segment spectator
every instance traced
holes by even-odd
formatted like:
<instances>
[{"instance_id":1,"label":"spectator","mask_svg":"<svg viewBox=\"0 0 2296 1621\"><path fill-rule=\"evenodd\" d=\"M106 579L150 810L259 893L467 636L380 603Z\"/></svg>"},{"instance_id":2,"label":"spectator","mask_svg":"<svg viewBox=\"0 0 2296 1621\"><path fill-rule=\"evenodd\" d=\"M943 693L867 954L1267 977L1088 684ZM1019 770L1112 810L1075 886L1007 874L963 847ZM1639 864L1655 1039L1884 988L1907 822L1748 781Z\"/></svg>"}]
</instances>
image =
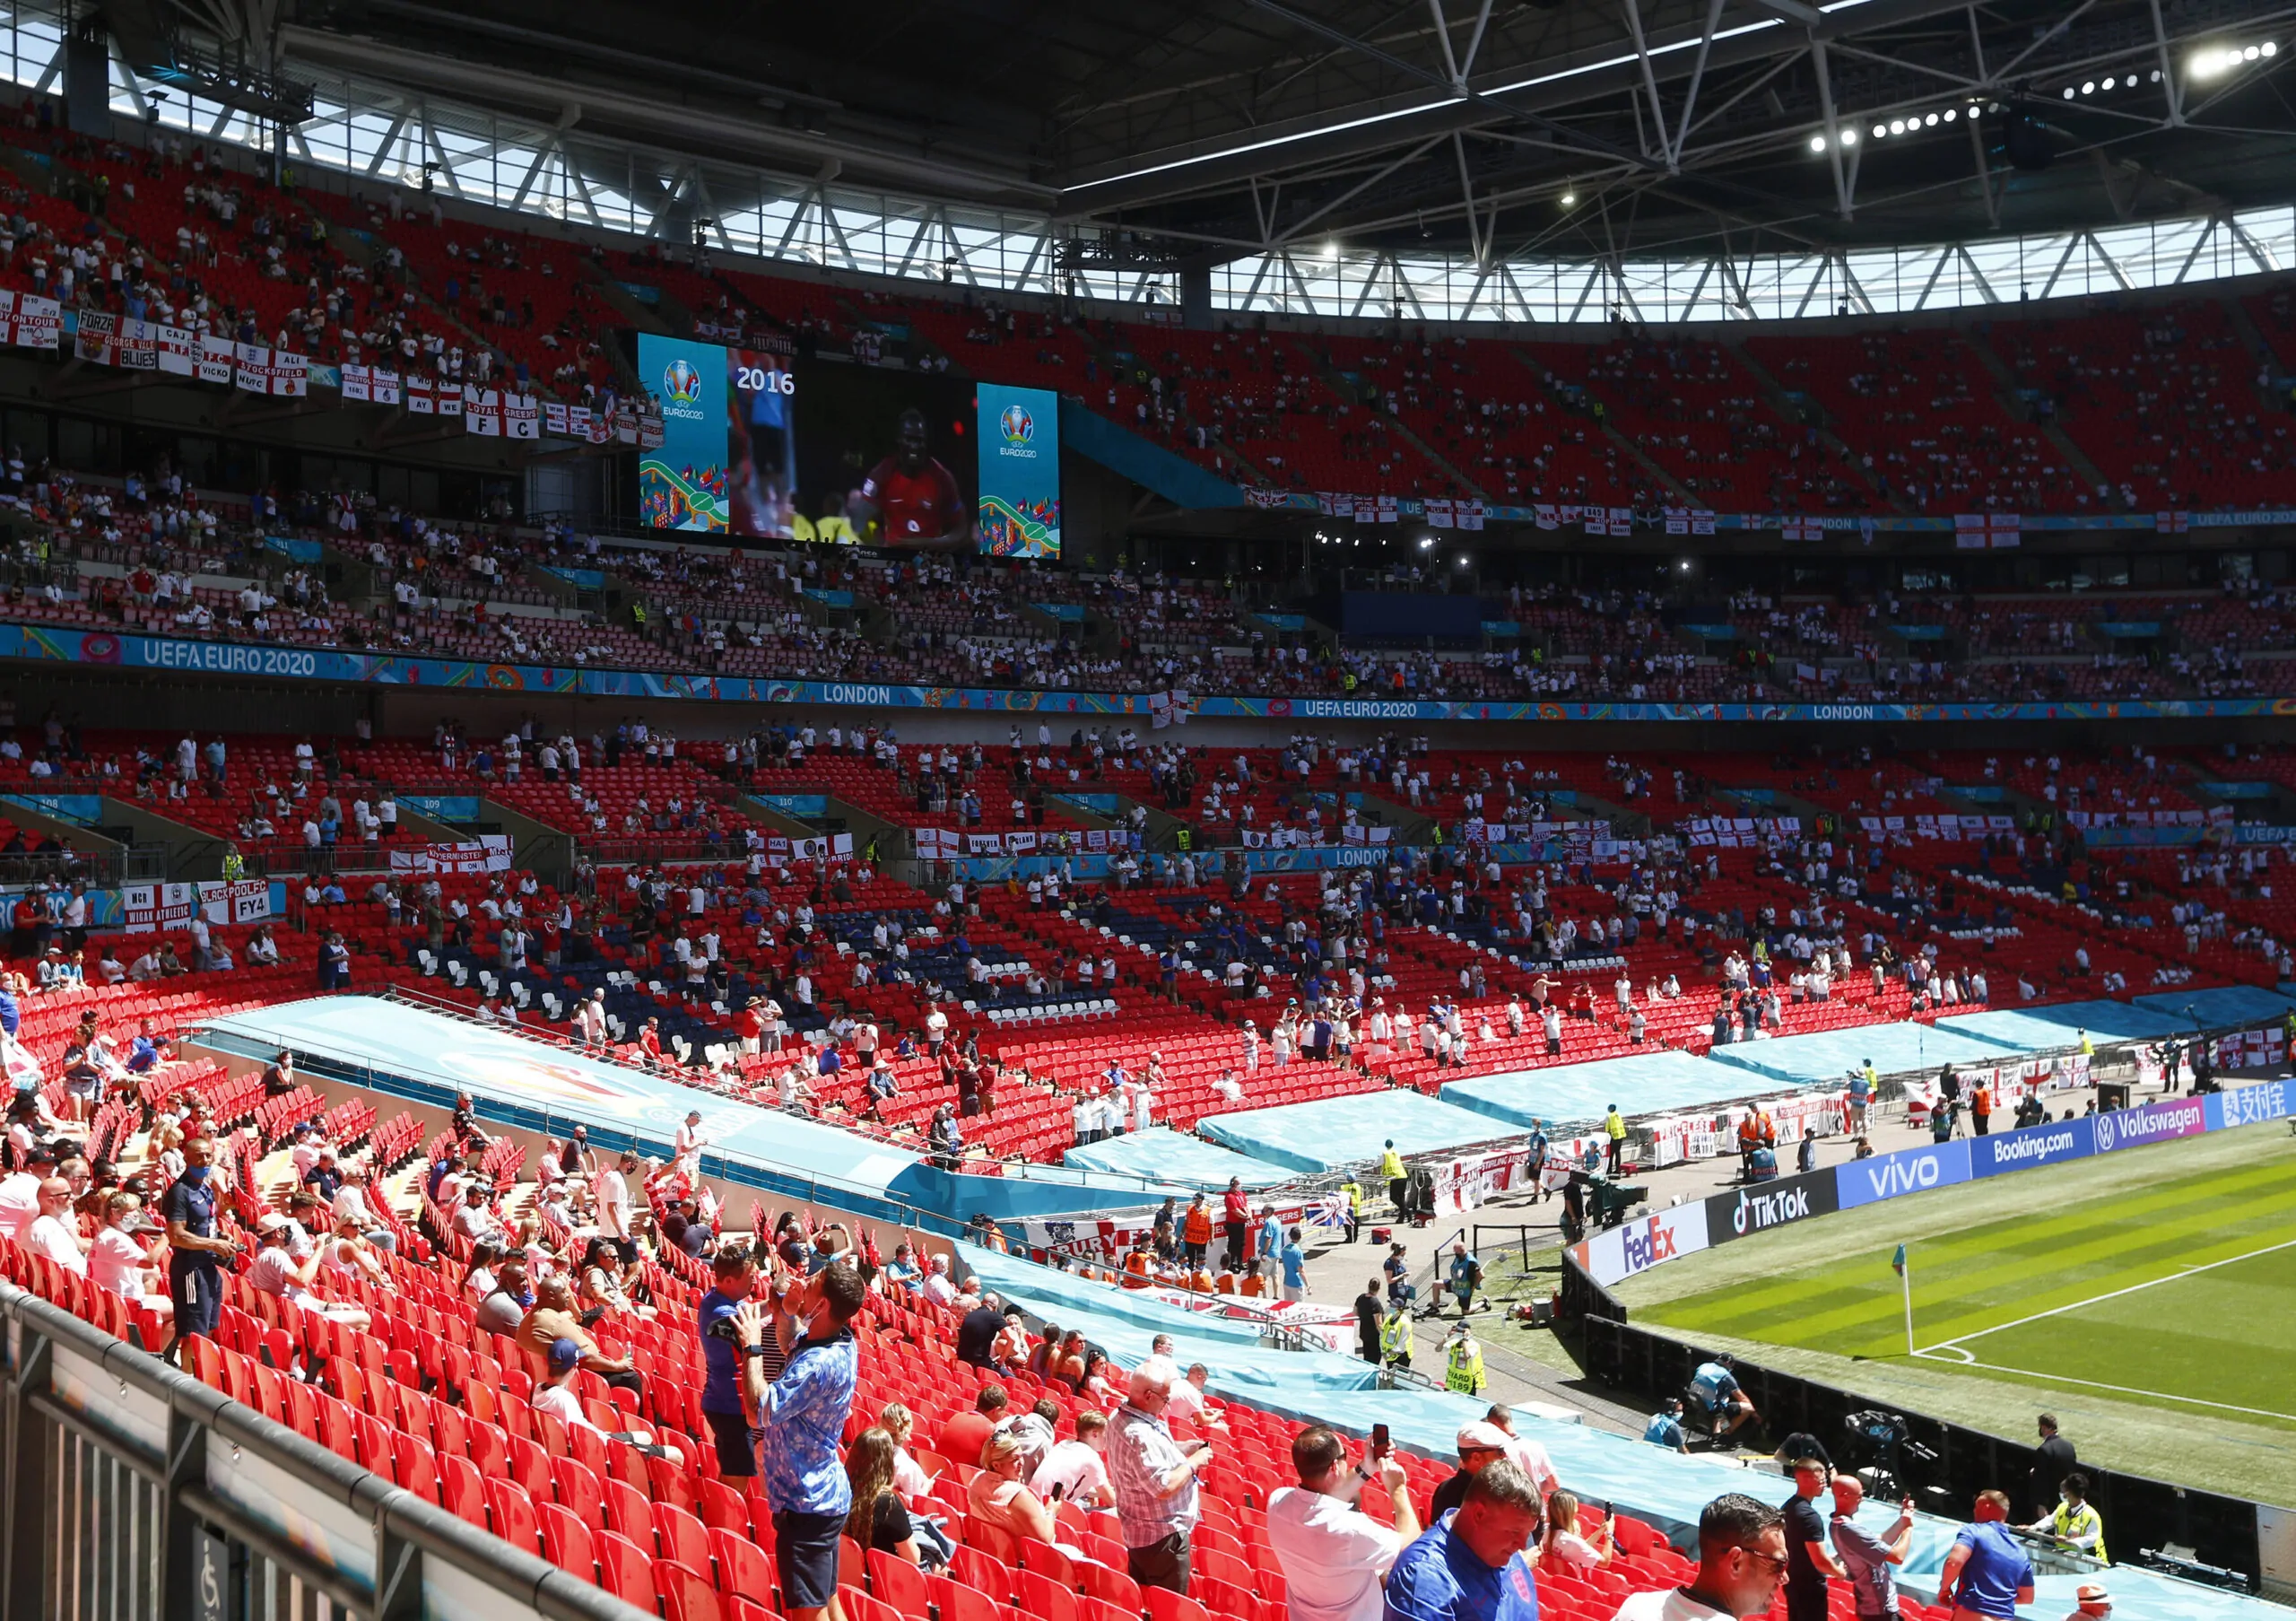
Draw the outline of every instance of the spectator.
<instances>
[{"instance_id":1,"label":"spectator","mask_svg":"<svg viewBox=\"0 0 2296 1621\"><path fill-rule=\"evenodd\" d=\"M705 1363L705 1382L700 1406L713 1437L721 1476L745 1478L755 1474L755 1440L743 1405L741 1364L747 1346L736 1343L735 1312L752 1295L756 1275L751 1253L744 1246L722 1250L712 1264L713 1285L699 1304L696 1327ZM765 1355L768 1348L761 1344L758 1354Z\"/></svg>"},{"instance_id":2,"label":"spectator","mask_svg":"<svg viewBox=\"0 0 2296 1621\"><path fill-rule=\"evenodd\" d=\"M981 1302L965 1315L959 1324L954 1346L956 1360L974 1366L1010 1373L1010 1368L998 1366L995 1355L996 1341L1004 1328L1004 1320L996 1297L992 1294L981 1296Z\"/></svg>"},{"instance_id":3,"label":"spectator","mask_svg":"<svg viewBox=\"0 0 2296 1621\"><path fill-rule=\"evenodd\" d=\"M1511 1408L1503 1403L1492 1405L1486 1413L1486 1421L1507 1437L1506 1457L1533 1482L1543 1501L1556 1490L1561 1482L1546 1450L1538 1442L1517 1433Z\"/></svg>"},{"instance_id":4,"label":"spectator","mask_svg":"<svg viewBox=\"0 0 2296 1621\"><path fill-rule=\"evenodd\" d=\"M1856 1517L1864 1500L1863 1484L1856 1475L1838 1475L1831 1483L1834 1507L1831 1525L1835 1556L1851 1582L1854 1609L1859 1621L1900 1621L1893 1567L1903 1564L1909 1553L1913 1523L1912 1499L1902 1500L1900 1515L1887 1532L1877 1535L1857 1522Z\"/></svg>"},{"instance_id":5,"label":"spectator","mask_svg":"<svg viewBox=\"0 0 2296 1621\"><path fill-rule=\"evenodd\" d=\"M489 1333L514 1338L529 1311L535 1305L535 1295L528 1283L526 1260L523 1254L515 1252L505 1256L494 1270L494 1281L490 1290L478 1303L475 1313L476 1326Z\"/></svg>"},{"instance_id":6,"label":"spectator","mask_svg":"<svg viewBox=\"0 0 2296 1621\"><path fill-rule=\"evenodd\" d=\"M924 1564L923 1552L909 1513L895 1484L895 1461L899 1450L891 1435L883 1427L872 1426L857 1436L848 1450L845 1464L850 1495L850 1507L843 1533L868 1550L884 1553L913 1564Z\"/></svg>"},{"instance_id":7,"label":"spectator","mask_svg":"<svg viewBox=\"0 0 2296 1621\"><path fill-rule=\"evenodd\" d=\"M1459 1428L1456 1439L1458 1464L1456 1473L1437 1486L1431 1499L1430 1519L1438 1520L1460 1505L1472 1478L1493 1462L1507 1458L1509 1438L1505 1432L1487 1421L1474 1421Z\"/></svg>"},{"instance_id":8,"label":"spectator","mask_svg":"<svg viewBox=\"0 0 2296 1621\"><path fill-rule=\"evenodd\" d=\"M144 1213L142 1200L135 1194L123 1190L111 1193L102 1205L102 1217L89 1254L90 1281L162 1316L171 1311L171 1302L150 1293L157 1285L157 1268L166 1251L157 1227Z\"/></svg>"},{"instance_id":9,"label":"spectator","mask_svg":"<svg viewBox=\"0 0 2296 1621\"><path fill-rule=\"evenodd\" d=\"M596 1423L570 1387L586 1355L581 1346L569 1338L553 1341L547 1353L548 1376L537 1384L532 1404L535 1409L555 1417L570 1430L587 1430L605 1438L622 1442L681 1468L686 1461L675 1447L656 1443L651 1432L642 1429L609 1431Z\"/></svg>"},{"instance_id":10,"label":"spectator","mask_svg":"<svg viewBox=\"0 0 2296 1621\"><path fill-rule=\"evenodd\" d=\"M857 1379L857 1345L849 1325L866 1298L859 1271L840 1260L791 1288L785 1308L789 1317L810 1325L779 1378L768 1384L757 1356L744 1355L744 1396L754 1425L763 1432L760 1470L766 1481L787 1621L844 1621L837 1598L840 1537L852 1509L851 1488L838 1451L845 1420L851 1409ZM765 1312L759 1302L744 1301L735 1317L744 1347L759 1346L766 1330Z\"/></svg>"},{"instance_id":11,"label":"spectator","mask_svg":"<svg viewBox=\"0 0 2296 1621\"><path fill-rule=\"evenodd\" d=\"M1378 1621L1383 1612L1382 1585L1397 1557L1421 1533L1401 1462L1392 1455L1350 1467L1344 1443L1328 1428L1318 1425L1302 1430L1292 1441L1292 1462L1300 1485L1274 1491L1266 1504L1266 1538L1284 1574L1291 1621ZM1392 1529L1370 1519L1355 1505L1365 1485L1376 1477L1385 1488L1394 1510Z\"/></svg>"},{"instance_id":12,"label":"spectator","mask_svg":"<svg viewBox=\"0 0 2296 1621\"><path fill-rule=\"evenodd\" d=\"M1009 1428L993 1433L979 1453L978 1470L966 1485L971 1519L1007 1531L1020 1538L1055 1543L1060 1535L1053 1516L1028 1486L1028 1455L1020 1435Z\"/></svg>"},{"instance_id":13,"label":"spectator","mask_svg":"<svg viewBox=\"0 0 2296 1621\"><path fill-rule=\"evenodd\" d=\"M523 1318L513 1338L526 1357L529 1373L538 1380L547 1376L550 1349L559 1338L572 1339L582 1349L582 1369L597 1374L610 1386L624 1389L643 1399L643 1380L630 1359L609 1357L583 1328L578 1317L573 1286L562 1274L542 1277L535 1285L535 1303Z\"/></svg>"},{"instance_id":14,"label":"spectator","mask_svg":"<svg viewBox=\"0 0 2296 1621\"><path fill-rule=\"evenodd\" d=\"M2082 1582L2076 1590L2076 1608L2066 1617L2066 1621L2103 1621L2111 1615L2113 1607L2108 1587L2100 1580Z\"/></svg>"},{"instance_id":15,"label":"spectator","mask_svg":"<svg viewBox=\"0 0 2296 1621\"><path fill-rule=\"evenodd\" d=\"M926 1564L935 1566L945 1565L953 1556L955 1544L945 1534L942 1515L930 1511L938 1506L932 1495L934 1481L907 1450L914 1432L914 1416L904 1404L890 1401L880 1409L879 1423L893 1442L892 1479L909 1511L911 1526Z\"/></svg>"},{"instance_id":16,"label":"spectator","mask_svg":"<svg viewBox=\"0 0 2296 1621\"><path fill-rule=\"evenodd\" d=\"M1488 1621L1500 1610L1502 1572L1540 1530L1542 1507L1529 1481L1501 1456L1476 1473L1457 1509L1440 1517L1397 1556L1386 1582L1385 1621Z\"/></svg>"},{"instance_id":17,"label":"spectator","mask_svg":"<svg viewBox=\"0 0 2296 1621\"><path fill-rule=\"evenodd\" d=\"M2034 1597L2034 1573L2031 1561L2006 1524L2010 1505L2005 1494L1992 1489L1980 1494L1975 1502L1972 1523L1963 1528L1948 1554L1940 1577L1937 1604L1952 1611L1953 1621L2012 1621L2020 1605L2031 1605Z\"/></svg>"},{"instance_id":18,"label":"spectator","mask_svg":"<svg viewBox=\"0 0 2296 1621\"><path fill-rule=\"evenodd\" d=\"M1826 1621L1827 1579L1847 1576L1827 1547L1825 1525L1813 1503L1826 1485L1827 1466L1816 1457L1802 1456L1794 1460L1789 1467L1796 1490L1781 1506L1787 1551L1786 1582L1787 1621Z\"/></svg>"},{"instance_id":19,"label":"spectator","mask_svg":"<svg viewBox=\"0 0 2296 1621\"><path fill-rule=\"evenodd\" d=\"M73 1196L71 1183L61 1177L48 1177L38 1184L38 1213L27 1230L25 1244L32 1254L45 1257L65 1270L84 1277L89 1272L88 1250L79 1234L77 1218L72 1214Z\"/></svg>"},{"instance_id":20,"label":"spectator","mask_svg":"<svg viewBox=\"0 0 2296 1621\"><path fill-rule=\"evenodd\" d=\"M187 1138L181 1147L185 1168L167 1190L162 1207L170 1252L170 1295L175 1331L167 1355L180 1365L179 1344L187 1337L213 1338L217 1324L222 1291L222 1258L238 1254L238 1243L216 1233L217 1193L211 1184L213 1143L205 1136Z\"/></svg>"},{"instance_id":21,"label":"spectator","mask_svg":"<svg viewBox=\"0 0 2296 1621\"><path fill-rule=\"evenodd\" d=\"M1199 1516L1196 1476L1213 1460L1212 1442L1199 1438L1182 1447L1173 1438L1163 1416L1178 1372L1168 1359L1152 1355L1131 1373L1127 1399L1117 1416L1108 1459L1131 1577L1140 1585L1167 1588L1186 1597L1190 1581L1191 1536Z\"/></svg>"},{"instance_id":22,"label":"spectator","mask_svg":"<svg viewBox=\"0 0 2296 1621\"><path fill-rule=\"evenodd\" d=\"M1088 1409L1076 1415L1074 1438L1057 1441L1030 1479L1031 1490L1047 1503L1070 1502L1088 1511L1114 1509L1117 1501L1105 1460L1109 1426L1107 1415Z\"/></svg>"},{"instance_id":23,"label":"spectator","mask_svg":"<svg viewBox=\"0 0 2296 1621\"><path fill-rule=\"evenodd\" d=\"M1572 1493L1558 1490L1546 1498L1546 1521L1538 1556L1538 1568L1550 1574L1580 1577L1587 1572L1608 1565L1615 1555L1615 1512L1607 1511L1594 1539L1580 1534L1580 1503Z\"/></svg>"},{"instance_id":24,"label":"spectator","mask_svg":"<svg viewBox=\"0 0 2296 1621\"><path fill-rule=\"evenodd\" d=\"M1690 1585L1678 1589L1647 1591L1631 1595L1615 1610L1613 1621L1743 1621L1770 1614L1787 1564L1784 1522L1777 1511L1746 1495L1733 1493L1716 1498L1704 1508L1699 1524L1699 1567Z\"/></svg>"},{"instance_id":25,"label":"spectator","mask_svg":"<svg viewBox=\"0 0 2296 1621\"><path fill-rule=\"evenodd\" d=\"M974 1411L954 1415L943 1425L938 1435L939 1448L944 1456L977 1467L977 1460L988 1438L1004 1416L1009 1399L1003 1385L992 1382L984 1384L977 1394Z\"/></svg>"},{"instance_id":26,"label":"spectator","mask_svg":"<svg viewBox=\"0 0 2296 1621\"><path fill-rule=\"evenodd\" d=\"M1362 1360L1376 1366L1382 1361L1380 1345L1383 1312L1379 1279L1374 1277L1367 1280L1365 1291L1355 1299L1354 1307L1359 1336L1359 1350Z\"/></svg>"}]
</instances>

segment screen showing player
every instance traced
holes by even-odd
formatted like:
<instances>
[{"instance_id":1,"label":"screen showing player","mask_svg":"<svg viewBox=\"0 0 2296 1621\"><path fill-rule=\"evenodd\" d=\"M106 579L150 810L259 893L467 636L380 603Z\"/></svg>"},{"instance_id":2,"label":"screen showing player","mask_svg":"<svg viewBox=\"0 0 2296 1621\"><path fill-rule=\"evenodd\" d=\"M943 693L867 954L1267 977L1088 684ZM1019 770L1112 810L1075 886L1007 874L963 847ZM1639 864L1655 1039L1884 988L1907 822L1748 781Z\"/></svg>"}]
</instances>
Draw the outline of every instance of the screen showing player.
<instances>
[{"instance_id":1,"label":"screen showing player","mask_svg":"<svg viewBox=\"0 0 2296 1621\"><path fill-rule=\"evenodd\" d=\"M787 540L793 536L796 513L796 460L795 439L796 377L788 355L760 350L729 349L725 352L731 534L743 536Z\"/></svg>"},{"instance_id":2,"label":"screen showing player","mask_svg":"<svg viewBox=\"0 0 2296 1621\"><path fill-rule=\"evenodd\" d=\"M848 502L848 512L865 543L899 549L966 550L974 545L972 510L951 469L934 455L930 428L924 410L912 406L901 411L894 425L893 449L874 465Z\"/></svg>"}]
</instances>

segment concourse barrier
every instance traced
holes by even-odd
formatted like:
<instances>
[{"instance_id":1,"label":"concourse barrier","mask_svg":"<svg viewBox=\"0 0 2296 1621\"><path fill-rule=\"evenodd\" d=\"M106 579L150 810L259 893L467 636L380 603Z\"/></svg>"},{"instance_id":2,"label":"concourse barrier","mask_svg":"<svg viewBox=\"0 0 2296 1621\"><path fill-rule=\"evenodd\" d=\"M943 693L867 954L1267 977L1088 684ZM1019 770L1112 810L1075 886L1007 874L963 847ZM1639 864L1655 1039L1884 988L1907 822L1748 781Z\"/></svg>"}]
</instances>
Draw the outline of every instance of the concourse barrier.
<instances>
[{"instance_id":1,"label":"concourse barrier","mask_svg":"<svg viewBox=\"0 0 2296 1621\"><path fill-rule=\"evenodd\" d=\"M643 1621L646 1613L472 1525L30 1294L0 1282L5 1356L0 1360L0 1621L216 1621L257 1616L326 1621Z\"/></svg>"}]
</instances>

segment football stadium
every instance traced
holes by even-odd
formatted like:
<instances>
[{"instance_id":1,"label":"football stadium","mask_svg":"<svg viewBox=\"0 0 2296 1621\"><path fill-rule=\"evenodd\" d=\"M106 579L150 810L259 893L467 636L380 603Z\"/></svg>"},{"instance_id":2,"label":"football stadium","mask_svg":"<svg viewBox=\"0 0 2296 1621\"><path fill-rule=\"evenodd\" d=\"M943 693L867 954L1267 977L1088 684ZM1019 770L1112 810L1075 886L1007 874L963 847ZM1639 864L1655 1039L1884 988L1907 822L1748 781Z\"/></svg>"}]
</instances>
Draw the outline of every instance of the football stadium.
<instances>
[{"instance_id":1,"label":"football stadium","mask_svg":"<svg viewBox=\"0 0 2296 1621\"><path fill-rule=\"evenodd\" d=\"M2296 1592L2296 11L2261 0L1300 0L875 3L855 13L594 0L28 0L0 13L0 1621L2278 1621Z\"/></svg>"}]
</instances>

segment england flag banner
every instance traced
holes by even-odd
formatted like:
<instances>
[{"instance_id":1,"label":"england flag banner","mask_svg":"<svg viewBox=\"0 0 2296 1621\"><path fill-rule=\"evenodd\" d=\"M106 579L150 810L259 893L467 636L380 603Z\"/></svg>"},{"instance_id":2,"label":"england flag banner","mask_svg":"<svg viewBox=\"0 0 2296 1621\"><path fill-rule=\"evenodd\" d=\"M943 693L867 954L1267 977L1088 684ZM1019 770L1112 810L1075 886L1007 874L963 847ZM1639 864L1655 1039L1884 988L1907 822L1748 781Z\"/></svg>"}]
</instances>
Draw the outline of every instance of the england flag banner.
<instances>
[{"instance_id":1,"label":"england flag banner","mask_svg":"<svg viewBox=\"0 0 2296 1621\"><path fill-rule=\"evenodd\" d=\"M500 395L495 391L466 384L461 396L464 422L466 432L485 437L500 437L502 426Z\"/></svg>"},{"instance_id":2,"label":"england flag banner","mask_svg":"<svg viewBox=\"0 0 2296 1621\"><path fill-rule=\"evenodd\" d=\"M343 401L353 403L371 403L370 370L363 364L345 362L340 369L340 395Z\"/></svg>"},{"instance_id":3,"label":"england flag banner","mask_svg":"<svg viewBox=\"0 0 2296 1621\"><path fill-rule=\"evenodd\" d=\"M57 301L27 293L0 291L0 337L16 346L53 349L59 346L62 335L61 304Z\"/></svg>"},{"instance_id":4,"label":"england flag banner","mask_svg":"<svg viewBox=\"0 0 2296 1621\"><path fill-rule=\"evenodd\" d=\"M131 327L141 327L151 343L154 357L154 370L166 374L188 377L196 374L198 356L198 336L187 329L151 322L130 322Z\"/></svg>"},{"instance_id":5,"label":"england flag banner","mask_svg":"<svg viewBox=\"0 0 2296 1621\"><path fill-rule=\"evenodd\" d=\"M535 397L529 395L505 394L503 397L502 418L504 434L507 438L536 441L540 436L540 410Z\"/></svg>"},{"instance_id":6,"label":"england flag banner","mask_svg":"<svg viewBox=\"0 0 2296 1621\"><path fill-rule=\"evenodd\" d=\"M196 375L200 381L229 386L233 382L236 370L236 346L229 338L210 335L202 335L199 340Z\"/></svg>"},{"instance_id":7,"label":"england flag banner","mask_svg":"<svg viewBox=\"0 0 2296 1621\"><path fill-rule=\"evenodd\" d=\"M274 351L268 373L271 394L284 397L304 397L308 396L309 358L300 353L283 350Z\"/></svg>"},{"instance_id":8,"label":"england flag banner","mask_svg":"<svg viewBox=\"0 0 2296 1621\"><path fill-rule=\"evenodd\" d=\"M410 376L405 384L405 407L411 414L435 414L437 407L433 388L429 379Z\"/></svg>"},{"instance_id":9,"label":"england flag banner","mask_svg":"<svg viewBox=\"0 0 2296 1621\"><path fill-rule=\"evenodd\" d=\"M265 346L242 344L237 346L233 385L241 391L266 395L272 391L271 351Z\"/></svg>"}]
</instances>

